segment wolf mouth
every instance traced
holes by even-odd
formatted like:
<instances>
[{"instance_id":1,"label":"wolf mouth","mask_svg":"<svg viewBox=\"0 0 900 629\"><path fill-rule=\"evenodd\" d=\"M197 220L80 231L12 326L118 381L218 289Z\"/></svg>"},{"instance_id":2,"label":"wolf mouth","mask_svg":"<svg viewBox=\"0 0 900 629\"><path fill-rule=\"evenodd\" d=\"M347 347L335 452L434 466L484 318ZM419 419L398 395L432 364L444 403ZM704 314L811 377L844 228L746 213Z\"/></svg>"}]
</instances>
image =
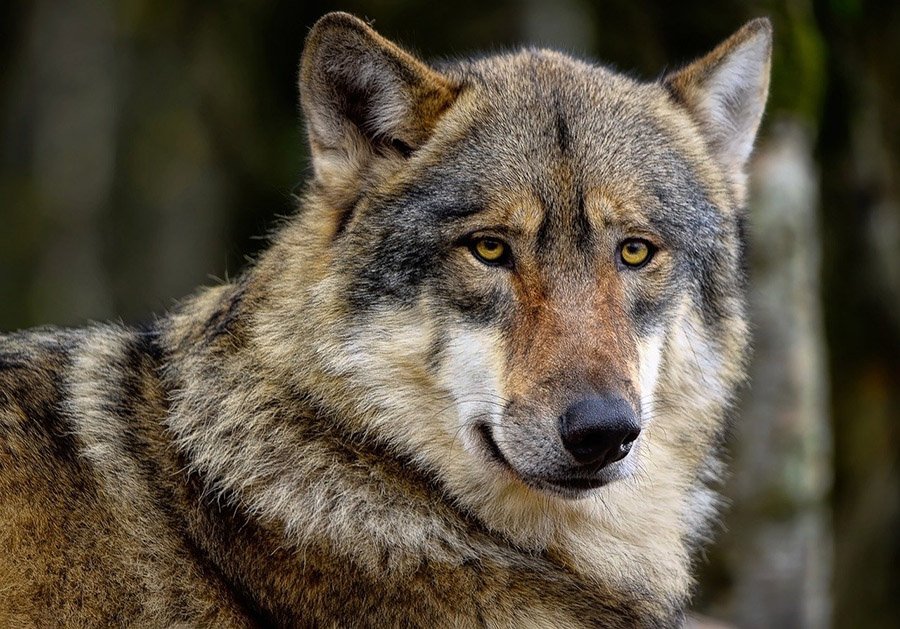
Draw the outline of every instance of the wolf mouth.
<instances>
[{"instance_id":1,"label":"wolf mouth","mask_svg":"<svg viewBox=\"0 0 900 629\"><path fill-rule=\"evenodd\" d=\"M478 432L483 441L490 458L499 464L524 483L538 490L555 494L568 498L581 497L585 492L605 486L609 481L597 477L589 478L576 476L564 478L546 478L525 476L519 473L504 455L495 440L489 425L485 423L479 423L477 427Z\"/></svg>"},{"instance_id":2,"label":"wolf mouth","mask_svg":"<svg viewBox=\"0 0 900 629\"><path fill-rule=\"evenodd\" d=\"M478 424L477 430L485 445L488 453L492 459L517 476L518 474L503 454L493 437L489 424L483 422Z\"/></svg>"},{"instance_id":3,"label":"wolf mouth","mask_svg":"<svg viewBox=\"0 0 900 629\"><path fill-rule=\"evenodd\" d=\"M595 489L606 485L607 481L600 478L587 478L574 477L563 479L547 479L544 482L557 488L568 492L575 491L585 491Z\"/></svg>"}]
</instances>

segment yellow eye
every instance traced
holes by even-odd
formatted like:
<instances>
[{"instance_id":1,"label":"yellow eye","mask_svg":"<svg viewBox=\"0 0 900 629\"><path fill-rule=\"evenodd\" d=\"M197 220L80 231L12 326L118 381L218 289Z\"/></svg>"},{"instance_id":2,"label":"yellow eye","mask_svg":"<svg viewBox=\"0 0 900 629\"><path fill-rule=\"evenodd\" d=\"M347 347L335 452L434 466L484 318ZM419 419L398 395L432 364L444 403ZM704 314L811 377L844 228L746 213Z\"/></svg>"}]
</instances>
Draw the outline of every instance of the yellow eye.
<instances>
[{"instance_id":1,"label":"yellow eye","mask_svg":"<svg viewBox=\"0 0 900 629\"><path fill-rule=\"evenodd\" d=\"M644 240L635 238L624 241L620 246L620 258L623 264L629 267L636 268L640 267L647 263L651 258L654 251L651 244Z\"/></svg>"},{"instance_id":2,"label":"yellow eye","mask_svg":"<svg viewBox=\"0 0 900 629\"><path fill-rule=\"evenodd\" d=\"M470 248L474 256L481 261L490 265L500 265L505 263L508 258L508 246L503 242L495 238L484 237L473 240Z\"/></svg>"}]
</instances>

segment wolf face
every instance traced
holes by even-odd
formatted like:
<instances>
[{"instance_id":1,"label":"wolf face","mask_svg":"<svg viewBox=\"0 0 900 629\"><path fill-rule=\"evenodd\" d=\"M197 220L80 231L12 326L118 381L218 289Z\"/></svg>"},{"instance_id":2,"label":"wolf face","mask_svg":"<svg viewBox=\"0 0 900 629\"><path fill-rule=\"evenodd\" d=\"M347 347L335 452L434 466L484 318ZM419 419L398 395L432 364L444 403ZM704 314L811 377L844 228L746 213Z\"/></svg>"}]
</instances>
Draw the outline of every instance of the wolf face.
<instances>
[{"instance_id":1,"label":"wolf face","mask_svg":"<svg viewBox=\"0 0 900 629\"><path fill-rule=\"evenodd\" d=\"M445 444L480 476L494 475L558 497L581 498L610 482L645 470L642 451L652 447L652 430L668 431L660 398L669 385L663 406L690 406L690 390L671 389L676 382L711 389L702 395L724 403L738 375L744 343L742 249L743 168L762 112L768 81L770 30L766 21L752 22L707 57L657 83L641 83L554 52L535 50L429 68L348 15L332 15L322 19L309 36L301 70L301 95L309 130L316 180L310 193L328 239L329 262L343 279L339 298L340 328L354 331L336 344L333 365L364 365L372 380L359 384L363 400L387 397L403 387L409 394L395 414L408 417L394 428L396 439L417 441L417 452ZM698 416L692 439L705 445L717 428ZM680 363L675 354L686 349L696 355Z\"/></svg>"}]
</instances>

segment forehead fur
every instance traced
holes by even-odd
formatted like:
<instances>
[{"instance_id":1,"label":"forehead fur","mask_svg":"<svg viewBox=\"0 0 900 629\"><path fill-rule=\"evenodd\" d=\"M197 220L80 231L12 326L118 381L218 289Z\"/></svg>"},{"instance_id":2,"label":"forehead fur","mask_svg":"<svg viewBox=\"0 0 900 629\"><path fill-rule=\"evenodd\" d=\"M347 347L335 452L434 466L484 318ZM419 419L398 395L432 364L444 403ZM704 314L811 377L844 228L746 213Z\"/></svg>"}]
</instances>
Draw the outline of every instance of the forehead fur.
<instances>
[{"instance_id":1,"label":"forehead fur","mask_svg":"<svg viewBox=\"0 0 900 629\"><path fill-rule=\"evenodd\" d=\"M588 64L554 51L532 49L448 65L440 69L464 86L460 97L436 131L434 141L443 155L452 154L457 170L470 169L478 173L481 187L487 191L531 189L545 201L552 201L555 186L566 185L583 189L585 193L605 192L614 204L644 208L689 201L677 198L677 191L703 189L711 204L727 212L732 203L723 174L716 167L690 117L671 98L661 84L640 82L600 66Z\"/></svg>"},{"instance_id":2,"label":"forehead fur","mask_svg":"<svg viewBox=\"0 0 900 629\"><path fill-rule=\"evenodd\" d=\"M326 108L326 119L347 117L348 124L309 125L312 141L331 130L344 141L329 148L312 142L313 161L321 166L313 191L334 219L324 231L332 240L347 234L359 252L341 263L353 279L349 294L358 297L361 312L374 294L390 299L414 300L424 285L443 287L443 279L457 273L452 254L466 234L478 228L519 228L530 234L523 247L534 249L543 271L568 283L577 267L587 276L597 271L596 262L610 259L616 241L641 234L655 235L672 260L666 285L690 291L713 321L728 309L721 288L741 281L740 196L693 112L662 81L643 82L557 52L533 49L428 67L398 54L361 22L352 26L369 48L349 52L336 44L340 37L310 36L304 68L337 47L341 65L326 64L322 76L306 82L306 109ZM422 77L441 76L453 97L440 98L440 116L429 119L421 137L406 133L418 120L415 88ZM638 312L659 311L654 295L632 293ZM394 73L409 84L407 90L371 77ZM340 98L322 86L349 82ZM388 117L383 116L383 92L394 94ZM475 284L463 291L468 309ZM522 237L512 244L522 253ZM369 71L347 73L350 66ZM495 314L482 309L485 321ZM365 108L379 109L378 117Z\"/></svg>"}]
</instances>

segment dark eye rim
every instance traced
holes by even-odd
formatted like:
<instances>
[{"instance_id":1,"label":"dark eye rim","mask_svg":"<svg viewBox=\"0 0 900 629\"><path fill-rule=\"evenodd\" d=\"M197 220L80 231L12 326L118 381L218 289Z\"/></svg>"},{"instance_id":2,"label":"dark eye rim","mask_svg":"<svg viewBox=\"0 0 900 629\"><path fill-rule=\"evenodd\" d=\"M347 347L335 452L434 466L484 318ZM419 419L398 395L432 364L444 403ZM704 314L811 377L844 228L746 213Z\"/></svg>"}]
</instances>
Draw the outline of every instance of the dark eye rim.
<instances>
[{"instance_id":1,"label":"dark eye rim","mask_svg":"<svg viewBox=\"0 0 900 629\"><path fill-rule=\"evenodd\" d=\"M492 267L501 267L512 268L512 260L511 247L504 239L490 235L471 235L466 242L466 246L473 257L482 264ZM478 243L486 240L494 241L503 245L504 253L496 260L488 260L484 258L478 253L477 248Z\"/></svg>"},{"instance_id":2,"label":"dark eye rim","mask_svg":"<svg viewBox=\"0 0 900 629\"><path fill-rule=\"evenodd\" d=\"M638 270L647 266L652 261L659 249L655 244L646 238L634 237L623 239L617 246L617 258L620 265L629 270ZM631 264L625 261L622 254L624 247L630 243L641 243L647 247L648 255L644 260L637 264Z\"/></svg>"}]
</instances>

